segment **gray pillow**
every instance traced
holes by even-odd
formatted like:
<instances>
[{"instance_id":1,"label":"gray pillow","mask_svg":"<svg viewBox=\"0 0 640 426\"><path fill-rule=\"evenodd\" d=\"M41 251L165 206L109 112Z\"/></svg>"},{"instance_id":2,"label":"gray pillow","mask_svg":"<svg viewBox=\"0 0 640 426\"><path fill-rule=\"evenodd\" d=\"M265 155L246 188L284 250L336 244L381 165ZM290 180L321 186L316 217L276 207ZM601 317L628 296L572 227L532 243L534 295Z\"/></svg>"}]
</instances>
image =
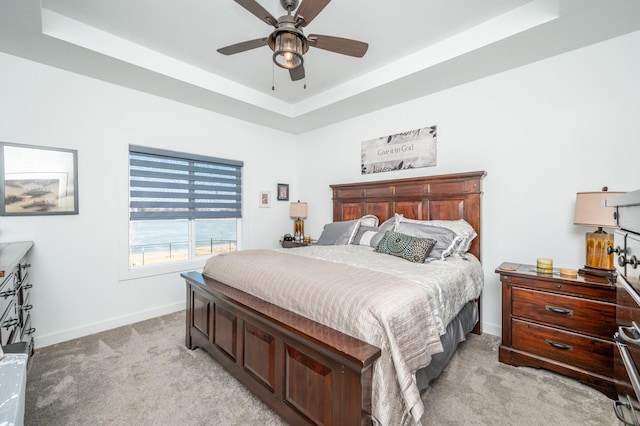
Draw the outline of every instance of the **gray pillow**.
<instances>
[{"instance_id":1,"label":"gray pillow","mask_svg":"<svg viewBox=\"0 0 640 426\"><path fill-rule=\"evenodd\" d=\"M446 228L454 232L462 239L454 251L454 254L463 255L469 250L473 239L478 235L470 224L463 219L453 220L434 220L420 221L404 218L400 218L400 222L405 222L418 223L431 226Z\"/></svg>"},{"instance_id":2,"label":"gray pillow","mask_svg":"<svg viewBox=\"0 0 640 426\"><path fill-rule=\"evenodd\" d=\"M368 226L362 225L362 221L354 238L352 244L359 245L371 245L372 238L376 236L378 232L378 226Z\"/></svg>"},{"instance_id":3,"label":"gray pillow","mask_svg":"<svg viewBox=\"0 0 640 426\"><path fill-rule=\"evenodd\" d=\"M352 242L356 234L360 220L356 219L357 220L335 222L326 224L318 240L318 245L346 245Z\"/></svg>"},{"instance_id":4,"label":"gray pillow","mask_svg":"<svg viewBox=\"0 0 640 426\"><path fill-rule=\"evenodd\" d=\"M427 261L436 259L443 260L447 257L452 254L462 239L462 237L457 235L453 230L437 226L432 226L421 223L401 221L396 227L396 231L405 234L422 238L429 238L435 240L437 243L428 255Z\"/></svg>"},{"instance_id":5,"label":"gray pillow","mask_svg":"<svg viewBox=\"0 0 640 426\"><path fill-rule=\"evenodd\" d=\"M379 228L380 232L393 231L394 231L397 224L398 223L398 219L397 215L394 215L394 216L388 219L381 224L380 223Z\"/></svg>"},{"instance_id":6,"label":"gray pillow","mask_svg":"<svg viewBox=\"0 0 640 426\"><path fill-rule=\"evenodd\" d=\"M375 249L378 245L384 236L387 231L394 231L399 219L397 214L384 221L378 228L378 232L374 235L371 236L370 240L369 245Z\"/></svg>"},{"instance_id":7,"label":"gray pillow","mask_svg":"<svg viewBox=\"0 0 640 426\"><path fill-rule=\"evenodd\" d=\"M380 231L371 237L369 245L374 248L377 248L378 245L387 232L385 231Z\"/></svg>"}]
</instances>

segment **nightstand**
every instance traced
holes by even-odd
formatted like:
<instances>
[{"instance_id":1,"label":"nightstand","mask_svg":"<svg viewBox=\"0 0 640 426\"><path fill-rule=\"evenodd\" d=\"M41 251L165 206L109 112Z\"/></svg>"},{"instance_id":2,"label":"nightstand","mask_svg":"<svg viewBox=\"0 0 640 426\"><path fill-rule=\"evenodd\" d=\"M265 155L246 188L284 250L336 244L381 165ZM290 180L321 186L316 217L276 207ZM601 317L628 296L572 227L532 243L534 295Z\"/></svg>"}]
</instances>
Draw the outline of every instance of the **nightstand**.
<instances>
[{"instance_id":1,"label":"nightstand","mask_svg":"<svg viewBox=\"0 0 640 426\"><path fill-rule=\"evenodd\" d=\"M502 340L499 350L499 361L510 365L543 368L573 378L600 391L612 399L617 397L613 376L614 361L613 356L615 347L613 336L616 330L616 287L605 278L586 276L571 278L561 277L555 269L553 274L535 273L535 266L515 263L504 263L494 271L499 274L502 285Z\"/></svg>"}]
</instances>

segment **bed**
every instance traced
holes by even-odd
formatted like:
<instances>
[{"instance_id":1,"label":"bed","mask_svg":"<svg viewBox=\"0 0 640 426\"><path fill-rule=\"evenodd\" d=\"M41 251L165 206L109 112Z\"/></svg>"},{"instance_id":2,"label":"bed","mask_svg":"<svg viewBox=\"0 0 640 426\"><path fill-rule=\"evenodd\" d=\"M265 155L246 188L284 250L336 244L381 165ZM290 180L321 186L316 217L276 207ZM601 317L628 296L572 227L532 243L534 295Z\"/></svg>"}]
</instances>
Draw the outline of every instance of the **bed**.
<instances>
[{"instance_id":1,"label":"bed","mask_svg":"<svg viewBox=\"0 0 640 426\"><path fill-rule=\"evenodd\" d=\"M422 266L377 253L365 244L348 244L332 247L315 246L285 250L252 250L211 258L202 274L194 271L181 274L186 282L187 295L185 344L189 348L203 348L251 391L291 424L412 424L419 421L423 408L419 392L441 372L457 345L470 331L480 333L479 291L473 301L464 301L438 321L433 315L422 314L434 310L432 301L409 284L411 271L385 271L386 265L405 263L410 268L467 268L466 263L481 276L480 257L480 215L481 183L485 171L454 174L384 181L332 185L334 223L340 225L373 217L381 224L398 223L401 219L407 227L414 221L432 221L463 222L475 231L475 236L460 254ZM392 282L393 291L374 284L381 273ZM362 303L367 315L342 318L338 314L361 308ZM351 264L350 255L363 259L371 257L367 268ZM354 289L372 285L368 298L358 297ZM307 289L316 295L299 296L309 302L306 308L296 297ZM445 311L448 302L439 301ZM376 298L386 302L374 305Z\"/></svg>"}]
</instances>

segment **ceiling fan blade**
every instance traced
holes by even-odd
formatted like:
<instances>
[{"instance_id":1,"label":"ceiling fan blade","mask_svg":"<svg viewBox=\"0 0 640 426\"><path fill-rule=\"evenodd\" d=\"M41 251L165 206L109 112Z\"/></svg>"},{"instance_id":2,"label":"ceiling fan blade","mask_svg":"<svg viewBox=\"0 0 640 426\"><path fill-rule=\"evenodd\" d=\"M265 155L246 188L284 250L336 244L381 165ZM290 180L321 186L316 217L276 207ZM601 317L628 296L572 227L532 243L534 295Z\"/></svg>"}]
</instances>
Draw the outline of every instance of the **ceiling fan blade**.
<instances>
[{"instance_id":1,"label":"ceiling fan blade","mask_svg":"<svg viewBox=\"0 0 640 426\"><path fill-rule=\"evenodd\" d=\"M276 18L275 18L265 9L258 3L254 0L234 0L239 4L251 13L267 24L276 27L278 23Z\"/></svg>"},{"instance_id":2,"label":"ceiling fan blade","mask_svg":"<svg viewBox=\"0 0 640 426\"><path fill-rule=\"evenodd\" d=\"M304 67L305 66L301 65L297 67L289 70L290 76L292 81L302 80L305 76L305 72Z\"/></svg>"},{"instance_id":3,"label":"ceiling fan blade","mask_svg":"<svg viewBox=\"0 0 640 426\"><path fill-rule=\"evenodd\" d=\"M218 49L216 50L220 53L226 55L230 55L242 52L249 50L267 45L268 39L266 38L259 39L255 39L231 45Z\"/></svg>"},{"instance_id":4,"label":"ceiling fan blade","mask_svg":"<svg viewBox=\"0 0 640 426\"><path fill-rule=\"evenodd\" d=\"M333 52L356 57L363 57L368 49L368 44L363 42L345 38L322 35L312 34L308 36L309 44L317 48Z\"/></svg>"},{"instance_id":5,"label":"ceiling fan blade","mask_svg":"<svg viewBox=\"0 0 640 426\"><path fill-rule=\"evenodd\" d=\"M331 0L303 0L296 12L295 19L296 21L300 15L304 18L304 23L300 26L304 27L308 25L327 5Z\"/></svg>"}]
</instances>

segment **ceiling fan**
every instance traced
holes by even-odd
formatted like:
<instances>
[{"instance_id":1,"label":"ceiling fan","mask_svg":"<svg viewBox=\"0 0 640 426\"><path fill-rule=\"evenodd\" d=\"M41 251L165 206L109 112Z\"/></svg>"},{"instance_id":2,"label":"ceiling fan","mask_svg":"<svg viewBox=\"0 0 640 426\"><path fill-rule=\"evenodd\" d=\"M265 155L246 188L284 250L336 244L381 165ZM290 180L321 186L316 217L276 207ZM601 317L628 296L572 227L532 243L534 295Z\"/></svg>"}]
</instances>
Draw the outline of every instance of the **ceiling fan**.
<instances>
[{"instance_id":1,"label":"ceiling fan","mask_svg":"<svg viewBox=\"0 0 640 426\"><path fill-rule=\"evenodd\" d=\"M310 46L333 52L356 57L363 57L368 48L368 44L360 41L338 37L324 35L312 34L305 36L302 29L308 25L326 6L332 0L303 0L296 12L295 17L291 15L298 5L300 0L280 0L281 6L286 10L288 14L276 19L255 0L233 0L264 22L276 28L268 37L251 40L224 47L217 50L220 54L231 55L267 45L273 50L273 60L276 65L289 70L291 80L295 81L305 78L303 55L307 52Z\"/></svg>"}]
</instances>

